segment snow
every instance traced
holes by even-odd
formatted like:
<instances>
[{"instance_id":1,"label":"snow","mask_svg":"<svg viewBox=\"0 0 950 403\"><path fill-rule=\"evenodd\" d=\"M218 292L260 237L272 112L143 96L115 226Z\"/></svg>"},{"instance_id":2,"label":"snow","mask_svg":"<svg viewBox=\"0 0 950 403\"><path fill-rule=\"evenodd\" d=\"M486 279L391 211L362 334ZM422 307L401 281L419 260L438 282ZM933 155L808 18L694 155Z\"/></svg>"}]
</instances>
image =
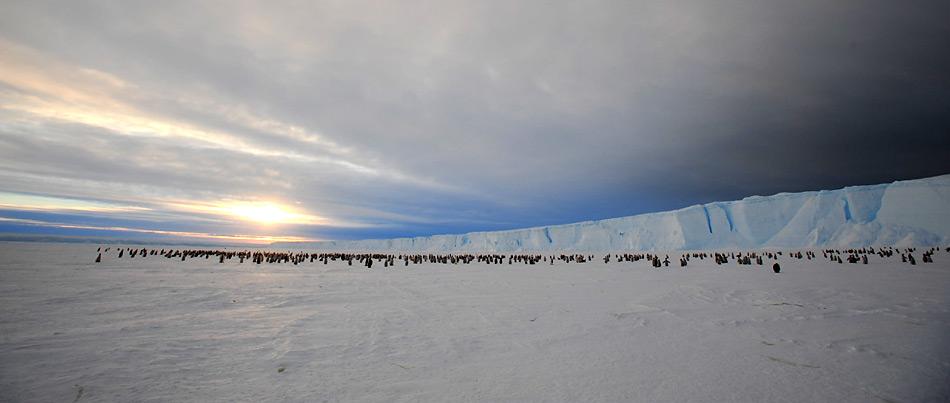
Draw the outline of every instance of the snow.
<instances>
[{"instance_id":1,"label":"snow","mask_svg":"<svg viewBox=\"0 0 950 403\"><path fill-rule=\"evenodd\" d=\"M369 250L438 252L604 251L712 250L727 248L749 248L858 247L877 245L924 246L950 244L950 174L931 178L879 185L847 187L839 190L780 194L766 197L755 196L732 202L717 202L671 211L604 220L517 230L377 240L341 241L275 245L313 249L365 251Z\"/></svg>"},{"instance_id":2,"label":"snow","mask_svg":"<svg viewBox=\"0 0 950 403\"><path fill-rule=\"evenodd\" d=\"M371 270L338 262L258 265L198 259L183 262L159 257L119 259L109 252L95 265L95 245L1 243L0 254L0 401L379 401L543 401L934 402L950 400L950 345L945 338L950 327L950 253L935 254L936 263L912 266L872 256L869 265L827 262L780 258L782 273L774 274L763 266L713 265L710 259L681 268L654 269L644 262L537 265L423 265ZM840 193L822 193L764 198L708 206L713 234L728 227L724 211L732 211L737 239L762 241L782 232L783 222L834 222L843 218L811 213L831 205L843 210ZM928 196L924 190L912 197L885 186L847 195L853 220L867 220L876 213L879 226L895 219L908 224L918 215L887 205ZM551 228L552 241L559 243L606 236L583 228L621 226L617 223ZM636 219L670 225L696 215L699 231L709 233L702 208ZM759 201L787 206L776 223L755 222ZM623 226L628 237L646 237L652 230ZM816 236L839 240L840 227L832 227ZM669 235L669 240L696 244L690 234ZM940 228L920 221L913 228Z\"/></svg>"}]
</instances>

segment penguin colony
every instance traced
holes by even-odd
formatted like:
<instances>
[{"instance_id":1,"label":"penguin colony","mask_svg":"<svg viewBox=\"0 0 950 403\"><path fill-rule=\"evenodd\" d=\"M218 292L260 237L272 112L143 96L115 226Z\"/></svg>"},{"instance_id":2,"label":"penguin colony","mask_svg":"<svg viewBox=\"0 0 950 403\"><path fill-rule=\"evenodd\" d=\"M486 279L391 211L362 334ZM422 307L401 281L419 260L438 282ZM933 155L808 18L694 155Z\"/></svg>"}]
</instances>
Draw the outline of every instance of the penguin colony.
<instances>
[{"instance_id":1,"label":"penguin colony","mask_svg":"<svg viewBox=\"0 0 950 403\"><path fill-rule=\"evenodd\" d=\"M350 266L356 265L372 268L374 263L385 268L423 264L469 264L473 262L497 265L510 265L517 264L530 265L545 264L552 265L556 262L581 264L594 261L596 256L588 254L560 254L556 255L532 254L393 254L371 253L325 253L215 250L209 249L151 249L143 248L117 248L116 258L122 258L127 255L128 259L161 257L181 261L188 259L217 259L219 264L236 258L240 263L261 264L297 264L320 262L325 265L332 261L344 261ZM846 261L850 264L868 264L869 257L879 259L896 259L899 254L902 264L917 265L916 253L920 253L920 263L933 263L935 254L941 252L940 248L933 247L919 251L915 248L866 247L857 249L827 249L819 251L824 259L841 264ZM774 273L780 273L781 267L778 261L783 251L742 252L700 252L682 253L679 257L679 267L686 268L692 259L713 259L718 266L733 263L742 266L761 266L770 264ZM671 265L670 256L650 253L605 254L602 259L604 264L643 261L655 268L665 268ZM795 251L787 254L788 259L805 260L818 259L815 251ZM104 253L109 253L111 248L98 247L95 263L101 263ZM950 246L943 251L950 253Z\"/></svg>"}]
</instances>

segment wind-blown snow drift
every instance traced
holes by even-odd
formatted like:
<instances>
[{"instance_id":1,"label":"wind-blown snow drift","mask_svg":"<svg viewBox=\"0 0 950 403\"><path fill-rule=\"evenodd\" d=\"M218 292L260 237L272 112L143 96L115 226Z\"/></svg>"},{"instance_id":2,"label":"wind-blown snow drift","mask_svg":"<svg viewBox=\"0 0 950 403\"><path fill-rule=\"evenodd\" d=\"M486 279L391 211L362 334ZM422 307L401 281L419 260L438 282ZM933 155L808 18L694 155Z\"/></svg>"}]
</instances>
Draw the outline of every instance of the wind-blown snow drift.
<instances>
[{"instance_id":1,"label":"wind-blown snow drift","mask_svg":"<svg viewBox=\"0 0 950 403\"><path fill-rule=\"evenodd\" d=\"M516 230L391 239L284 244L279 245L334 250L370 250L436 252L488 252L553 251L692 250L777 247L788 248L823 247L856 247L878 245L921 246L950 244L950 174L918 180L899 181L888 184L848 187L836 190L778 194L766 197L754 196L738 201L709 203L672 211L646 214L603 220Z\"/></svg>"}]
</instances>

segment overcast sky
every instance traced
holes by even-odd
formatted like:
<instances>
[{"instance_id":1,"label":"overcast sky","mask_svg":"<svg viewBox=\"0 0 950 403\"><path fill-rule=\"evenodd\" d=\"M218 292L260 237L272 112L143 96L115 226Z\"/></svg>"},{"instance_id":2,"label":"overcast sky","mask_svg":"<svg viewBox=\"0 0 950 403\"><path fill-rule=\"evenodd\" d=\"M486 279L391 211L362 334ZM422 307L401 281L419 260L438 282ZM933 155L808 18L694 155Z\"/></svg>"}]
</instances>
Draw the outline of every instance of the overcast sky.
<instances>
[{"instance_id":1,"label":"overcast sky","mask_svg":"<svg viewBox=\"0 0 950 403\"><path fill-rule=\"evenodd\" d=\"M950 1L537 1L326 2L8 1L0 2L0 232L156 239L188 237L213 240L346 239L425 235L556 224L680 208L694 204L781 192L823 189L950 174Z\"/></svg>"}]
</instances>

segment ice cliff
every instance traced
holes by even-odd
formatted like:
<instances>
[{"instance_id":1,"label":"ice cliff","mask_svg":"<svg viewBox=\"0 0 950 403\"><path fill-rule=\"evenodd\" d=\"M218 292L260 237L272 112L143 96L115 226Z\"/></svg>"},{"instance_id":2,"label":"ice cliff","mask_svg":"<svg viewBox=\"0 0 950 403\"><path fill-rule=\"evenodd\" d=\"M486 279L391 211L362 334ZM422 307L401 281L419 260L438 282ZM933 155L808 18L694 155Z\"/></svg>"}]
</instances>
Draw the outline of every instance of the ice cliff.
<instances>
[{"instance_id":1,"label":"ice cliff","mask_svg":"<svg viewBox=\"0 0 950 403\"><path fill-rule=\"evenodd\" d=\"M593 251L708 250L712 249L755 248L856 247L878 245L911 246L950 245L950 174L936 177L877 185L847 187L842 189L748 197L738 201L716 202L669 211L602 220L515 230L406 238L351 241L331 241L301 244L281 244L275 246L312 248L327 250L445 252Z\"/></svg>"}]
</instances>

